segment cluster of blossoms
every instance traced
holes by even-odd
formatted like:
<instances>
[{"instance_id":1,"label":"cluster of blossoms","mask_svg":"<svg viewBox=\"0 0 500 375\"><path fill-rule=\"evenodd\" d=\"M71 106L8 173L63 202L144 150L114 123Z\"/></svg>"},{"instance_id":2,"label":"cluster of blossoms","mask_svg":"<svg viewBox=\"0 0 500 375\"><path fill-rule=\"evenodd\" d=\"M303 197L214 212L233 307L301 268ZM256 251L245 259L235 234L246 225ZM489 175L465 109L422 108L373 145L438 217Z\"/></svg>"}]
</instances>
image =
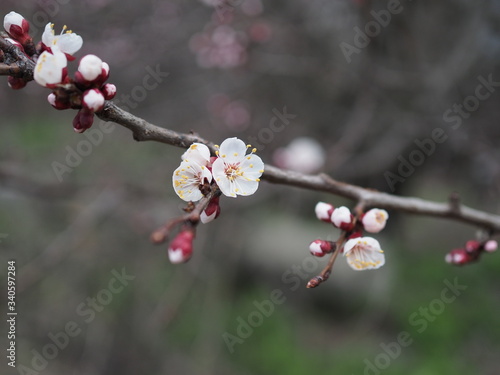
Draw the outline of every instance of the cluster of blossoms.
<instances>
[{"instance_id":1,"label":"cluster of blossoms","mask_svg":"<svg viewBox=\"0 0 500 375\"><path fill-rule=\"evenodd\" d=\"M460 266L473 262L478 260L480 256L483 252L492 252L497 251L498 245L497 241L493 240L484 241L482 242L474 240L466 241L464 248L454 249L448 253L445 257L445 261L448 263Z\"/></svg>"},{"instance_id":2,"label":"cluster of blossoms","mask_svg":"<svg viewBox=\"0 0 500 375\"><path fill-rule=\"evenodd\" d=\"M214 13L212 19L206 26L203 31L194 35L190 41L190 49L196 54L198 65L203 68L210 68L231 69L245 64L248 59L248 49L252 42L262 43L268 40L271 35L271 28L266 22L260 21L252 21L247 25L247 19L236 26L236 17L235 7L238 7L242 14L249 17L254 17L260 15L263 10L262 0L244 0L237 4L233 1L223 0L202 0L203 3L214 8Z\"/></svg>"},{"instance_id":3,"label":"cluster of blossoms","mask_svg":"<svg viewBox=\"0 0 500 375\"><path fill-rule=\"evenodd\" d=\"M329 253L340 252L346 257L348 265L355 270L362 270L375 269L379 268L385 264L385 255L379 243L376 239L367 236L363 237L363 232L377 233L384 229L388 218L388 214L385 210L374 208L357 216L353 215L348 208L344 206L336 208L329 203L319 202L315 208L315 212L318 219L331 224L342 231L338 241L334 242L318 239L312 242L309 247L311 254L318 257L322 257Z\"/></svg>"},{"instance_id":4,"label":"cluster of blossoms","mask_svg":"<svg viewBox=\"0 0 500 375\"><path fill-rule=\"evenodd\" d=\"M83 45L82 38L64 26L60 35L55 35L53 23L48 23L45 28L40 41L35 48L29 33L29 24L19 13L11 12L4 17L4 27L11 38L5 38L11 43L17 46L25 55L36 63L34 71L34 80L39 84L52 90L47 99L54 108L61 110L70 108L79 110L73 121L74 130L80 134L92 126L94 113L102 109L106 100L112 99L116 93L116 86L105 82L109 76L109 66L98 57L90 54L83 57L80 61L73 78L69 77L67 68L68 62L75 59L74 55ZM28 82L22 78L13 77L9 76L9 84L12 89L22 89Z\"/></svg>"},{"instance_id":5,"label":"cluster of blossoms","mask_svg":"<svg viewBox=\"0 0 500 375\"><path fill-rule=\"evenodd\" d=\"M217 218L221 212L219 202L221 194L229 197L246 196L254 194L258 188L260 178L264 170L264 164L259 156L254 154L256 149L247 154L247 150L252 147L237 138L230 138L223 141L220 146L216 146L216 156L212 157L209 149L206 145L199 143L193 143L183 155L181 164L173 173L172 181L175 192L183 200L192 204L211 194L210 200L201 213L199 218L202 223L207 223ZM192 242L195 236L195 225L189 220L183 226L178 234L171 243L168 250L169 259L173 263L180 263L188 261L191 257L193 250Z\"/></svg>"},{"instance_id":6,"label":"cluster of blossoms","mask_svg":"<svg viewBox=\"0 0 500 375\"><path fill-rule=\"evenodd\" d=\"M221 93L217 93L210 96L207 102L207 108L212 118L213 118L214 126L221 124L225 126L232 131L245 131L250 125L251 117L250 106L245 100L233 100L228 95Z\"/></svg>"}]
</instances>

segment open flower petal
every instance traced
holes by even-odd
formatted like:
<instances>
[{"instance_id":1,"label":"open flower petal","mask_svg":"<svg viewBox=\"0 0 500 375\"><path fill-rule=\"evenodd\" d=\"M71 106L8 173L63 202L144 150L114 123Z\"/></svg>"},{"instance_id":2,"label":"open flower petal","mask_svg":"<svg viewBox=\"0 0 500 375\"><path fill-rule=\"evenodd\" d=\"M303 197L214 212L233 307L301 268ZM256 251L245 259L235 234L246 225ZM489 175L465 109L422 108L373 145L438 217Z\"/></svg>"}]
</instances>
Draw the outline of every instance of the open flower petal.
<instances>
[{"instance_id":1,"label":"open flower petal","mask_svg":"<svg viewBox=\"0 0 500 375\"><path fill-rule=\"evenodd\" d=\"M63 52L72 55L82 48L83 40L81 36L77 34L71 32L67 32L64 34L56 37L57 42L56 43Z\"/></svg>"},{"instance_id":2,"label":"open flower petal","mask_svg":"<svg viewBox=\"0 0 500 375\"><path fill-rule=\"evenodd\" d=\"M189 148L182 156L182 161L195 162L201 165L208 165L210 160L210 152L209 148L205 145L201 143L193 143Z\"/></svg>"},{"instance_id":3,"label":"open flower petal","mask_svg":"<svg viewBox=\"0 0 500 375\"><path fill-rule=\"evenodd\" d=\"M199 187L204 184L206 179L210 183L212 180L212 175L206 166L200 165L194 162L182 162L181 164L174 172L172 180L174 189L178 196L185 201L197 201L201 199L203 195Z\"/></svg>"},{"instance_id":4,"label":"open flower petal","mask_svg":"<svg viewBox=\"0 0 500 375\"><path fill-rule=\"evenodd\" d=\"M54 28L54 24L48 23L45 27L44 31L42 35L42 43L48 48L52 50L54 46L57 46L62 52L67 54L72 55L80 49L83 45L83 41L82 37L66 29L66 25L63 29L60 35L55 35Z\"/></svg>"},{"instance_id":5,"label":"open flower petal","mask_svg":"<svg viewBox=\"0 0 500 375\"><path fill-rule=\"evenodd\" d=\"M380 246L379 242L373 238L369 237L360 237L348 240L344 246L344 255L347 259L348 264L352 269L360 271L360 270L375 269L379 268L385 264L385 256L383 251Z\"/></svg>"},{"instance_id":6,"label":"open flower petal","mask_svg":"<svg viewBox=\"0 0 500 375\"><path fill-rule=\"evenodd\" d=\"M50 54L47 50L41 54L38 59L34 71L34 78L36 82L43 86L46 86L61 83L64 77L64 70L67 65L67 60L65 54L60 51L57 47L55 47Z\"/></svg>"},{"instance_id":7,"label":"open flower petal","mask_svg":"<svg viewBox=\"0 0 500 375\"><path fill-rule=\"evenodd\" d=\"M227 163L234 163L241 162L246 153L247 147L245 143L241 140L235 137L229 138L223 141L220 146L219 150L219 154L218 156L222 158Z\"/></svg>"}]
</instances>

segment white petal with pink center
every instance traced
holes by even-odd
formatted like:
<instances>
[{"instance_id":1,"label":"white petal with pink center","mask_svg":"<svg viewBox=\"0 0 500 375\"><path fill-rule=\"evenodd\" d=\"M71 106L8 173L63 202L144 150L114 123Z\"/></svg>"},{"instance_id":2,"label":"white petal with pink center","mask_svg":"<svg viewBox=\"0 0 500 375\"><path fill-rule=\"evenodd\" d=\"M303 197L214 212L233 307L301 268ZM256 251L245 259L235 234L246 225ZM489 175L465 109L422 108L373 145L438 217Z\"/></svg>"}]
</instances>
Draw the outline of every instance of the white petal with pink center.
<instances>
[{"instance_id":1,"label":"white petal with pink center","mask_svg":"<svg viewBox=\"0 0 500 375\"><path fill-rule=\"evenodd\" d=\"M195 162L201 165L205 166L209 165L210 159L210 152L209 148L205 145L200 143L193 143L188 149L181 157L183 161L188 162Z\"/></svg>"},{"instance_id":2,"label":"white petal with pink center","mask_svg":"<svg viewBox=\"0 0 500 375\"><path fill-rule=\"evenodd\" d=\"M184 201L192 201L194 202L200 200L203 196L200 188L205 182L206 178L210 184L212 180L212 175L206 166L200 165L195 162L182 162L180 166L174 171L172 180L174 189L177 195Z\"/></svg>"},{"instance_id":3,"label":"white petal with pink center","mask_svg":"<svg viewBox=\"0 0 500 375\"><path fill-rule=\"evenodd\" d=\"M83 43L82 37L75 33L74 33L65 26L63 28L60 35L56 35L53 28L55 24L49 23L46 26L42 35L42 43L46 46L51 49L56 46L64 53L72 55L76 52L82 47Z\"/></svg>"},{"instance_id":4,"label":"white petal with pink center","mask_svg":"<svg viewBox=\"0 0 500 375\"><path fill-rule=\"evenodd\" d=\"M379 268L385 264L385 256L383 251L380 246L379 242L373 238L369 237L359 237L347 241L344 246L344 254L350 267L355 270L360 270L375 269Z\"/></svg>"},{"instance_id":5,"label":"white petal with pink center","mask_svg":"<svg viewBox=\"0 0 500 375\"><path fill-rule=\"evenodd\" d=\"M34 71L34 80L38 83L43 86L51 85L61 83L63 78L63 71L67 64L67 60L65 54L60 51L56 46L52 50L52 54L46 51L41 54L38 59Z\"/></svg>"},{"instance_id":6,"label":"white petal with pink center","mask_svg":"<svg viewBox=\"0 0 500 375\"><path fill-rule=\"evenodd\" d=\"M218 158L214 162L212 166L212 171L214 178L222 193L227 196L232 197L239 195L246 196L254 194L258 187L261 176L264 171L264 164L260 157L254 154L257 149L253 149L251 153L247 155L246 152L249 147L241 140L237 138L230 138L222 142L217 153Z\"/></svg>"},{"instance_id":7,"label":"white petal with pink center","mask_svg":"<svg viewBox=\"0 0 500 375\"><path fill-rule=\"evenodd\" d=\"M386 222L389 216L386 210L374 208L365 213L362 220L363 226L366 231L372 233L377 233L385 228Z\"/></svg>"}]
</instances>

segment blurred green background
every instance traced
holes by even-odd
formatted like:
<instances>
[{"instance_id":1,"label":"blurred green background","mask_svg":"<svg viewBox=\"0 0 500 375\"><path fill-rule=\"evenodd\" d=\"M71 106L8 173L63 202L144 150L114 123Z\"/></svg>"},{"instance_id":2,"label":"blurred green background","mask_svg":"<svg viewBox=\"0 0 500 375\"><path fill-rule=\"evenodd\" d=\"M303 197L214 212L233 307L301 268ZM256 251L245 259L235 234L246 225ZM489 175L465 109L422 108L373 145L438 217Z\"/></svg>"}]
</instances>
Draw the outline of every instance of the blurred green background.
<instances>
[{"instance_id":1,"label":"blurred green background","mask_svg":"<svg viewBox=\"0 0 500 375\"><path fill-rule=\"evenodd\" d=\"M38 362L41 374L367 374L498 374L500 342L499 254L487 254L477 263L457 269L444 263L444 254L476 236L476 228L454 222L391 212L386 230L377 236L386 252L386 265L378 271L354 272L339 258L329 281L313 291L304 286L327 262L308 255L308 243L317 238L336 239L335 229L314 219L314 206L318 200L352 207L352 202L324 194L262 183L257 195L221 200L222 214L217 220L198 229L193 259L185 265L170 265L165 246L152 246L149 233L180 212L184 204L171 189L171 174L179 163L182 150L152 142L136 143L127 129L117 126L59 181L52 163L65 163L69 150L79 150L87 136L74 133L71 124L75 111L54 111L44 99L49 91L32 83L19 92L8 89L5 76L0 91L1 124L0 151L0 232L7 235L0 244L4 277L8 258L17 262L17 364L33 368L33 359L52 343L50 337L64 330L68 322L75 322L81 330L50 360ZM495 91L454 130L442 115L474 93L480 76L500 81L499 59L500 53L500 1L401 1L401 9L348 63L339 45L344 42L353 45L356 31L374 20L373 12L387 9L388 1L278 0L269 4L254 0L233 1L214 7L217 1L147 1L86 0L4 1L0 5L3 15L14 9L31 21L38 41L47 18L54 22L56 32L64 25L83 36L84 45L77 57L93 52L111 65L110 81L118 86L117 99L133 113L163 127L184 132L192 130L217 143L230 136L249 140L269 125L276 108L298 116L257 153L272 165L276 151L303 135L317 140L327 154L322 170L340 180L391 192L383 173L397 173L399 162L416 149L415 139L429 138L434 128L443 128L449 137L405 182L396 184L396 193L445 202L451 192L458 191L464 204L493 213L499 212L499 94ZM152 90L143 98L137 96L149 68L170 73ZM259 318L258 307L278 290L285 302L273 305L269 317ZM248 336L228 346L223 337L237 336L251 315L257 325ZM80 308L93 298L112 295L108 305L95 307L93 319ZM451 303L439 303L444 289L455 282L465 287ZM109 294L109 282L124 270L131 278L120 292ZM412 341L407 347L394 346L403 331ZM4 374L30 373L5 366ZM135 94L136 100L127 105L123 95ZM2 286L1 305L6 305L6 290Z\"/></svg>"}]
</instances>

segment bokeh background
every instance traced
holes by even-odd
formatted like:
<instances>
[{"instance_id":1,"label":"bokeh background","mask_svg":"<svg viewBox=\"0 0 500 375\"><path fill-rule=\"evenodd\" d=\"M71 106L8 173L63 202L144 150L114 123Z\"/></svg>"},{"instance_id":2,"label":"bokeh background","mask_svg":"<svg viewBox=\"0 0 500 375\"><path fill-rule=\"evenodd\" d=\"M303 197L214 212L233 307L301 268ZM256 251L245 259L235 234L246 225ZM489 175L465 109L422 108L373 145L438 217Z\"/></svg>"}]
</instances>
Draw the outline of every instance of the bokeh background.
<instances>
[{"instance_id":1,"label":"bokeh background","mask_svg":"<svg viewBox=\"0 0 500 375\"><path fill-rule=\"evenodd\" d=\"M2 277L5 281L7 259L17 260L17 364L32 368L34 355L52 342L49 336L65 329L66 323L74 321L82 331L44 365L41 374L376 374L498 374L500 343L499 254L486 254L479 262L459 269L444 263L444 254L476 236L477 228L439 219L391 213L386 231L377 236L386 251L386 265L378 271L354 272L339 258L329 281L313 291L305 288L308 279L319 272L327 260L312 259L306 247L317 237L335 239L338 232L314 218L314 204L321 199L337 206L354 204L334 196L264 183L255 196L222 200L222 215L215 221L198 229L193 260L184 265L170 265L165 246L153 246L149 241L150 232L181 212L182 204L171 188L171 172L177 167L182 150L152 142L136 143L127 129L117 126L60 180L53 169L53 162L61 163L88 138L72 131L73 111L54 111L45 100L48 90L31 83L21 91L9 90L5 78L0 93L1 123L0 152L0 218ZM387 10L389 1L349 0L204 1L63 0L2 0L1 15L15 9L30 21L37 39L49 19L58 31L65 25L85 38L79 57L94 52L111 66L111 81L118 86L117 100L135 114L161 126L183 132L193 131L217 143L228 137L261 139L278 109L296 115L282 131L264 139L259 155L268 163L324 171L340 180L391 192L384 173L397 173L400 160L416 149L415 140L430 137L434 129L443 128L448 138L403 182L395 184L395 193L445 202L451 192L458 191L464 204L493 213L499 212L500 176L500 112L498 87L472 111L466 111L458 128L442 117L474 93L482 77L500 81L500 1L400 1L401 10L347 61L340 43L354 44L356 33L374 19L372 11ZM106 290L115 270L136 277L87 323L77 307ZM274 290L282 291L284 300L244 339L228 347L223 334L238 335L238 328ZM467 286L452 303L438 303L447 281ZM151 68L170 73L151 91L140 89ZM396 341L401 332L408 332L412 343L387 357L382 346ZM301 136L310 139L292 152L285 147ZM2 285L1 306L6 306L6 288ZM4 366L1 373L23 373Z\"/></svg>"}]
</instances>

